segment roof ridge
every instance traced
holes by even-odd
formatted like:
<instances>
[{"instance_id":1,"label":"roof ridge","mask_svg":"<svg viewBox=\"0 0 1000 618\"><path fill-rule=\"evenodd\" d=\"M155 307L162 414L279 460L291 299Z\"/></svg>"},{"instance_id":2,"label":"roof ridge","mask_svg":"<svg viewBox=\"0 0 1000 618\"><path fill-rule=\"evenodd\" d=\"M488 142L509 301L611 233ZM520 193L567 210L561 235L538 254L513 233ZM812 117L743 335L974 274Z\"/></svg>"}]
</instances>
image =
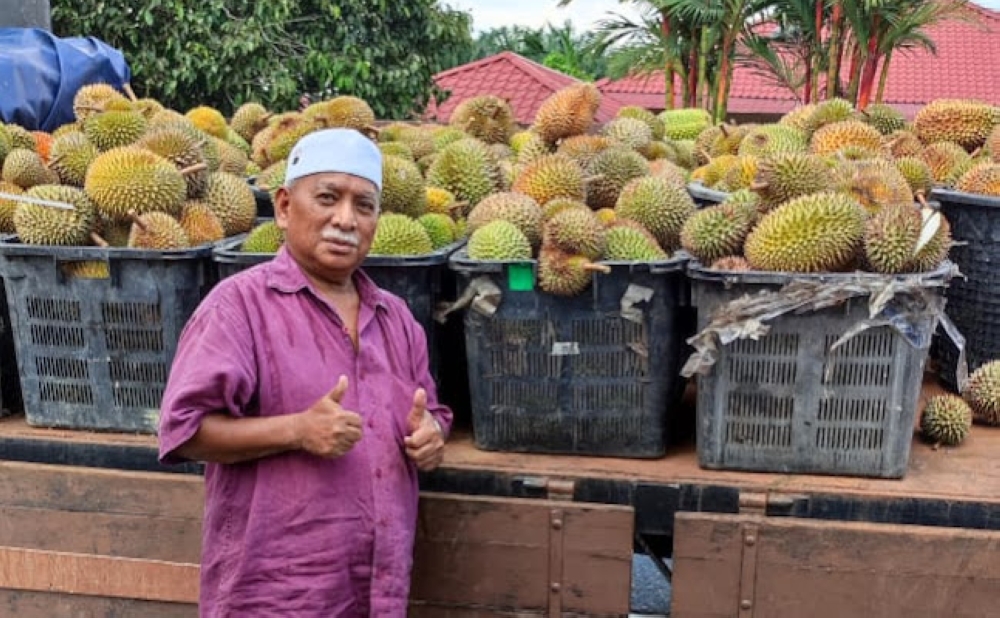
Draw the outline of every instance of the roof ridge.
<instances>
[{"instance_id":1,"label":"roof ridge","mask_svg":"<svg viewBox=\"0 0 1000 618\"><path fill-rule=\"evenodd\" d=\"M495 54L441 71L433 76L435 80L441 78L468 71L477 69L486 65L502 61L509 55L514 53L506 50Z\"/></svg>"}]
</instances>

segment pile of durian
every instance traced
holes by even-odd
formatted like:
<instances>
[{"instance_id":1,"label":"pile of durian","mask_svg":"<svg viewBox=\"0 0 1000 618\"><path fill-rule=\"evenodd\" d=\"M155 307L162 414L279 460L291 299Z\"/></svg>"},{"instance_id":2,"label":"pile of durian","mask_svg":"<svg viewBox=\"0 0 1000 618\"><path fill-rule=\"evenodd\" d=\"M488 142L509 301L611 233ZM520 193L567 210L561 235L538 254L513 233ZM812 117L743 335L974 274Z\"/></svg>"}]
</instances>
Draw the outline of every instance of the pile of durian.
<instances>
[{"instance_id":1,"label":"pile of durian","mask_svg":"<svg viewBox=\"0 0 1000 618\"><path fill-rule=\"evenodd\" d=\"M695 139L696 166L689 180L728 194L724 204L701 211L686 226L684 247L704 263L720 268L805 272L868 271L891 274L933 270L946 258L952 242L949 222L927 205L927 198L936 186L982 195L1000 195L1000 108L976 101L942 99L927 104L909 123L899 111L887 105L871 105L862 112L840 98L796 108L772 124L722 125L705 128Z\"/></svg>"},{"instance_id":2,"label":"pile of durian","mask_svg":"<svg viewBox=\"0 0 1000 618\"><path fill-rule=\"evenodd\" d=\"M695 136L708 125L708 115L700 110L681 110L658 115L637 107L622 108L615 119L600 126L594 120L602 96L592 84L574 84L556 92L543 102L528 129L516 129L508 103L491 95L464 100L451 116L450 128L438 131L451 142L439 152L420 156L417 163L425 168L429 185L451 192L459 202L467 204L465 230L468 235L467 254L471 260L498 261L537 260L538 288L545 293L571 297L587 290L595 272L611 272L607 262L649 262L670 259L681 247L681 228L697 208L687 189ZM402 132L397 139L405 144L414 138Z\"/></svg>"},{"instance_id":3,"label":"pile of durian","mask_svg":"<svg viewBox=\"0 0 1000 618\"><path fill-rule=\"evenodd\" d=\"M921 433L924 438L935 445L955 446L961 444L968 435L974 422L987 426L1000 427L1000 360L994 360L981 366L971 374L960 395L945 394L932 397L928 400L921 415L920 426Z\"/></svg>"},{"instance_id":4,"label":"pile of durian","mask_svg":"<svg viewBox=\"0 0 1000 618\"><path fill-rule=\"evenodd\" d=\"M54 246L107 246L151 250L175 250L205 244L251 230L256 216L256 199L246 180L249 145L221 114L209 108L194 108L184 115L162 107L156 100L129 97L105 84L83 86L74 96L75 121L49 133L38 131L30 132L14 124L0 125L0 233L16 234L21 243ZM105 277L107 273L106 263L84 262L76 264L77 276Z\"/></svg>"}]
</instances>

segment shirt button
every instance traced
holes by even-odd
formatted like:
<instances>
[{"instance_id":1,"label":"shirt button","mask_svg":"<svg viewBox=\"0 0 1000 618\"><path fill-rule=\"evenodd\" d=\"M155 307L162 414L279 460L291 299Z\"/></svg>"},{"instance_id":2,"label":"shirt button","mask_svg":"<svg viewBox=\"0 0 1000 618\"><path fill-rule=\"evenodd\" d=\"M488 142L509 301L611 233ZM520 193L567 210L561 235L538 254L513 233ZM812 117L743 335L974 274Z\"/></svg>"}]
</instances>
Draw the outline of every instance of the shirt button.
<instances>
[{"instance_id":1,"label":"shirt button","mask_svg":"<svg viewBox=\"0 0 1000 618\"><path fill-rule=\"evenodd\" d=\"M373 429L375 425L373 418L368 421L368 426Z\"/></svg>"},{"instance_id":2,"label":"shirt button","mask_svg":"<svg viewBox=\"0 0 1000 618\"><path fill-rule=\"evenodd\" d=\"M375 475L377 479L381 479L382 477L382 473L381 469L376 469L375 471Z\"/></svg>"}]
</instances>

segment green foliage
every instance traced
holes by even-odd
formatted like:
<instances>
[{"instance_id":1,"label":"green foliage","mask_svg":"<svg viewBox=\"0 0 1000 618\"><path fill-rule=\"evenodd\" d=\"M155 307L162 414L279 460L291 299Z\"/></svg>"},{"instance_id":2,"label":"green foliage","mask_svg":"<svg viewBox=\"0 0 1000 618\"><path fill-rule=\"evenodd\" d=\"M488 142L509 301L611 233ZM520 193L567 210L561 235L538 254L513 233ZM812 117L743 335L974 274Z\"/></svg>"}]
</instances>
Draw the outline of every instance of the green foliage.
<instances>
[{"instance_id":1,"label":"green foliage","mask_svg":"<svg viewBox=\"0 0 1000 618\"><path fill-rule=\"evenodd\" d=\"M258 101L272 109L297 109L300 95L307 92L315 98L346 94L364 98L381 118L405 118L422 107L432 93L432 75L455 64L472 46L470 15L438 6L437 0L414 0L405 4L380 0L205 0L195 3L185 0L52 0L53 31L60 36L95 36L122 50L134 73L132 85L138 96L151 96L180 112L200 104L212 105L227 115L245 101Z\"/></svg>"},{"instance_id":2,"label":"green foliage","mask_svg":"<svg viewBox=\"0 0 1000 618\"><path fill-rule=\"evenodd\" d=\"M533 28L521 26L505 26L484 31L478 36L462 62L468 62L490 56L505 51L511 51L551 68L586 81L590 81L605 75L605 57L594 48L594 35L590 33L577 34L570 21L566 21L561 27Z\"/></svg>"}]
</instances>

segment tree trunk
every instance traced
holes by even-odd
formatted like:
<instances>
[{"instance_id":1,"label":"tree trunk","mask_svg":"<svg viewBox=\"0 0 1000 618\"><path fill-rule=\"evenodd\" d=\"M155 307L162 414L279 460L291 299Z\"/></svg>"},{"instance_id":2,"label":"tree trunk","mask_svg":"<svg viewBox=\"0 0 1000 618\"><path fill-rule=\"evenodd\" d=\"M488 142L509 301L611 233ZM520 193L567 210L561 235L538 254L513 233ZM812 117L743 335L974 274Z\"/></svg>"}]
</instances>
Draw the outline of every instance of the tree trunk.
<instances>
[{"instance_id":1,"label":"tree trunk","mask_svg":"<svg viewBox=\"0 0 1000 618\"><path fill-rule=\"evenodd\" d=\"M888 71L890 62L892 55L892 50L890 49L885 55L882 61L883 62L880 75L877 95L875 100L880 104L884 102L885 91L887 83Z\"/></svg>"},{"instance_id":2,"label":"tree trunk","mask_svg":"<svg viewBox=\"0 0 1000 618\"><path fill-rule=\"evenodd\" d=\"M826 79L827 87L826 98L833 98L839 95L839 85L841 60L844 49L844 38L842 34L842 27L843 15L840 0L834 0L833 9L831 18L830 47L828 66Z\"/></svg>"},{"instance_id":3,"label":"tree trunk","mask_svg":"<svg viewBox=\"0 0 1000 618\"><path fill-rule=\"evenodd\" d=\"M723 41L720 53L720 65L718 75L719 80L713 114L716 123L725 121L727 110L727 102L732 70L730 58L734 42L735 35L728 28L723 35Z\"/></svg>"},{"instance_id":4,"label":"tree trunk","mask_svg":"<svg viewBox=\"0 0 1000 618\"><path fill-rule=\"evenodd\" d=\"M848 91L848 100L853 103L857 101L858 90L860 82L862 66L862 48L859 42L855 40L853 43L852 57L850 71L850 81Z\"/></svg>"},{"instance_id":5,"label":"tree trunk","mask_svg":"<svg viewBox=\"0 0 1000 618\"><path fill-rule=\"evenodd\" d=\"M712 33L714 29L708 28L703 28L700 37L700 51L698 61L699 100L696 106L701 107L701 106L708 107L711 95L711 88L709 82L707 69L708 57L711 51L713 42Z\"/></svg>"},{"instance_id":6,"label":"tree trunk","mask_svg":"<svg viewBox=\"0 0 1000 618\"><path fill-rule=\"evenodd\" d=\"M665 89L665 109L675 109L674 62L665 43L664 47L665 65L664 69ZM665 42L669 38L670 32L670 24L666 12L661 12L661 29Z\"/></svg>"},{"instance_id":7,"label":"tree trunk","mask_svg":"<svg viewBox=\"0 0 1000 618\"><path fill-rule=\"evenodd\" d=\"M697 39L693 36L690 41L689 59L687 71L688 71L688 80L687 107L697 107L698 80L699 76L698 69L699 45L696 43Z\"/></svg>"},{"instance_id":8,"label":"tree trunk","mask_svg":"<svg viewBox=\"0 0 1000 618\"><path fill-rule=\"evenodd\" d=\"M880 17L875 15L871 32L869 37L864 68L860 84L857 106L858 110L864 110L870 102L879 60L878 29Z\"/></svg>"}]
</instances>

